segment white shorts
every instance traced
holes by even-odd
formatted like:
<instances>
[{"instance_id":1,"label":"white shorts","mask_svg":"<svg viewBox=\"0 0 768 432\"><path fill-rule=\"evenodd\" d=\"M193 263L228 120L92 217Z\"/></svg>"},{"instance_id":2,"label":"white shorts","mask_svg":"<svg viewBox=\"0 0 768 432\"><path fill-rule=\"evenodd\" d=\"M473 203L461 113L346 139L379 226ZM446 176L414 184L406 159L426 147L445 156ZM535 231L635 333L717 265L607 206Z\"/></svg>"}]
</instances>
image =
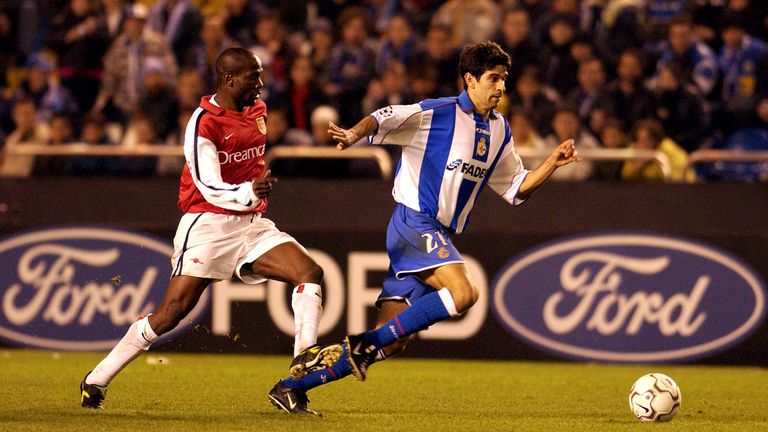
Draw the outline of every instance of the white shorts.
<instances>
[{"instance_id":1,"label":"white shorts","mask_svg":"<svg viewBox=\"0 0 768 432\"><path fill-rule=\"evenodd\" d=\"M232 215L212 213L188 213L183 215L179 223L174 240L174 254L172 258L173 276L184 275L219 280L228 280L236 277L248 284L262 283L267 278L240 269L244 264L252 262L279 244L290 242L298 243L292 236L278 230L271 220L264 218L260 214L246 215Z\"/></svg>"}]
</instances>

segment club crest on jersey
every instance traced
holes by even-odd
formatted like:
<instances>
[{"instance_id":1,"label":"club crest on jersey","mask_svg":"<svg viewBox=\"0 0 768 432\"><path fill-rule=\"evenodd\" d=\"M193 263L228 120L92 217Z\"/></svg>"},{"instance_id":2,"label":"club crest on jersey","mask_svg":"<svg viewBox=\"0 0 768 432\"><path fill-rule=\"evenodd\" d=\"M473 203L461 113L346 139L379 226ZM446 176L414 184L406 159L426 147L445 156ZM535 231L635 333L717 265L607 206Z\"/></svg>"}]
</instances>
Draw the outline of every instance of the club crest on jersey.
<instances>
[{"instance_id":1,"label":"club crest on jersey","mask_svg":"<svg viewBox=\"0 0 768 432\"><path fill-rule=\"evenodd\" d=\"M441 247L438 251L438 256L442 259L448 258L450 254L449 252L445 247Z\"/></svg>"},{"instance_id":2,"label":"club crest on jersey","mask_svg":"<svg viewBox=\"0 0 768 432\"><path fill-rule=\"evenodd\" d=\"M487 142L485 138L486 137L482 137L478 140L476 150L477 155L482 157L486 155L487 151Z\"/></svg>"},{"instance_id":3,"label":"club crest on jersey","mask_svg":"<svg viewBox=\"0 0 768 432\"><path fill-rule=\"evenodd\" d=\"M485 133L481 133L482 129L477 128L475 138L475 142L472 159L487 163L489 151L489 145L490 135Z\"/></svg>"},{"instance_id":4,"label":"club crest on jersey","mask_svg":"<svg viewBox=\"0 0 768 432\"><path fill-rule=\"evenodd\" d=\"M267 132L266 122L265 121L264 116L257 117L255 122L257 126L260 133L265 135Z\"/></svg>"}]
</instances>

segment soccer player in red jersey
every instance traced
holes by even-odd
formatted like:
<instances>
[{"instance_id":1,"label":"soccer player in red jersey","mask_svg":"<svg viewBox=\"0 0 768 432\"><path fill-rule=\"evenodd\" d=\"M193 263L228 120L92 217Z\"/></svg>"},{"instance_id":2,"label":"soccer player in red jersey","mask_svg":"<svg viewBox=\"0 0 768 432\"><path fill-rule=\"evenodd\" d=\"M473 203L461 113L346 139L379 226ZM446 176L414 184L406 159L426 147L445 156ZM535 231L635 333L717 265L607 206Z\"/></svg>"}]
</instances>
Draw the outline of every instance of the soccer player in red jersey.
<instances>
[{"instance_id":1,"label":"soccer player in red jersey","mask_svg":"<svg viewBox=\"0 0 768 432\"><path fill-rule=\"evenodd\" d=\"M296 328L295 353L290 373L297 376L332 365L342 353L341 345L320 348L316 343L318 325L322 309L321 283L323 271L294 238L276 228L273 222L263 217L268 205L267 200L276 180L265 167L263 157L266 145L266 105L259 98L263 86L261 61L245 48L230 48L221 53L216 61L217 89L216 94L204 97L186 127L184 145L186 163L181 178L178 205L183 212L174 240L173 272L163 300L154 312L134 322L120 342L81 382L81 407L102 408L108 385L121 370L144 351L161 335L175 328L194 307L205 289L211 282L235 277L250 285L271 279L294 285L292 300ZM307 397L301 390L290 392L290 412L316 414L307 407Z\"/></svg>"}]
</instances>

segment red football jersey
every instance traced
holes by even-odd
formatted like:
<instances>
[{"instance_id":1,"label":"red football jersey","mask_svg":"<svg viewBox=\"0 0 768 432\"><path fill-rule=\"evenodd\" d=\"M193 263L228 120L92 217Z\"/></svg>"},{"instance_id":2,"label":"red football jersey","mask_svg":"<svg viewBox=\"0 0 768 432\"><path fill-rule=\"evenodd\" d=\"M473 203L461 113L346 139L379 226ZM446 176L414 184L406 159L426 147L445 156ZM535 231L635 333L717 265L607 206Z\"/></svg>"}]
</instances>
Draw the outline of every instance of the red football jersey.
<instances>
[{"instance_id":1,"label":"red football jersey","mask_svg":"<svg viewBox=\"0 0 768 432\"><path fill-rule=\"evenodd\" d=\"M252 191L252 180L262 176L265 170L265 163L263 159L266 147L266 105L261 100L239 112L224 109L215 104L215 95L202 97L200 105L191 116L185 131L184 148L186 163L181 176L178 206L185 213L208 212L230 214L247 214L265 212L267 205L267 199L259 200Z\"/></svg>"}]
</instances>

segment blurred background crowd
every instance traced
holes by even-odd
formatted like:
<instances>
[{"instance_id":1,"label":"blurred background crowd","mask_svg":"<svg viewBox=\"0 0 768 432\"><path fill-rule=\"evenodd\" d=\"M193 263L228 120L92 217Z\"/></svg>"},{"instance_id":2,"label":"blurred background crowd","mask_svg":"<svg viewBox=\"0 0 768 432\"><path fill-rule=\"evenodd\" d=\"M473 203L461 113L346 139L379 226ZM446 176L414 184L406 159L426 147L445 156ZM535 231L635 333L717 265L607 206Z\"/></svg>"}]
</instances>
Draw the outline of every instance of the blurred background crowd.
<instances>
[{"instance_id":1,"label":"blurred background crowd","mask_svg":"<svg viewBox=\"0 0 768 432\"><path fill-rule=\"evenodd\" d=\"M261 58L265 68L263 99L268 105L268 149L275 146L330 146L326 130L329 120L349 128L365 114L385 105L414 103L426 98L458 95L464 88L456 70L462 46L491 39L499 43L513 58L504 99L498 108L509 120L517 147L544 151L573 136L581 149L618 148L656 149L668 156L674 181L694 181L695 173L684 169L691 153L701 149L768 150L768 2L753 0L341 0L292 1L288 0L3 0L0 4L0 148L29 144L58 145L68 143L181 146L185 123L203 95L215 92L215 58L225 48L243 45ZM178 175L184 159L166 156L147 158L5 155L0 157L0 175L18 177L64 175ZM563 180L654 180L662 178L658 165L647 159L612 162L584 162L556 172ZM279 165L279 175L324 176L367 175L366 167L298 162Z\"/></svg>"}]
</instances>

